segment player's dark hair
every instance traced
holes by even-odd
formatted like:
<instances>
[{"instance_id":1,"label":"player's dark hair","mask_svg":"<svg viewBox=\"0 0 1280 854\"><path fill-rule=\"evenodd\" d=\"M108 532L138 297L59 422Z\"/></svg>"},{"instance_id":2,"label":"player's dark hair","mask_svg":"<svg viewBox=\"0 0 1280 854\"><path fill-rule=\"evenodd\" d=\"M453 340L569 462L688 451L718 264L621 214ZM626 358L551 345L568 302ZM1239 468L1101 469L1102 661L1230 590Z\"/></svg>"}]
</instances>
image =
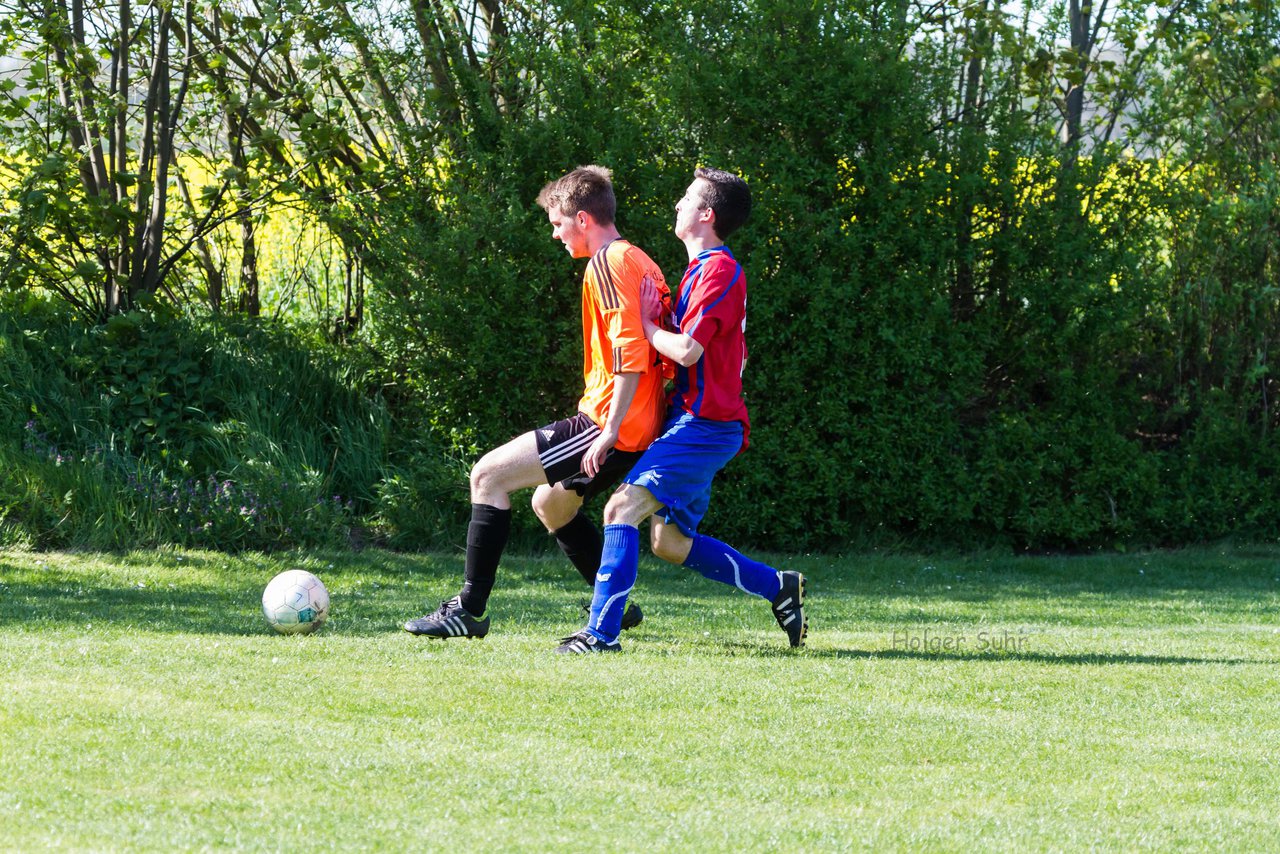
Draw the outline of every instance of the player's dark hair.
<instances>
[{"instance_id":1,"label":"player's dark hair","mask_svg":"<svg viewBox=\"0 0 1280 854\"><path fill-rule=\"evenodd\" d=\"M587 212L601 225L608 226L614 224L616 213L616 200L611 181L611 171L601 165L582 166L544 186L537 198L537 204L549 213L553 208L559 213L570 216L579 211Z\"/></svg>"},{"instance_id":2,"label":"player's dark hair","mask_svg":"<svg viewBox=\"0 0 1280 854\"><path fill-rule=\"evenodd\" d=\"M707 168L697 168L695 172L695 178L702 179L707 183L702 190L702 206L711 208L716 213L713 226L716 236L723 241L747 221L751 210L751 195L749 187L741 177L722 170Z\"/></svg>"}]
</instances>

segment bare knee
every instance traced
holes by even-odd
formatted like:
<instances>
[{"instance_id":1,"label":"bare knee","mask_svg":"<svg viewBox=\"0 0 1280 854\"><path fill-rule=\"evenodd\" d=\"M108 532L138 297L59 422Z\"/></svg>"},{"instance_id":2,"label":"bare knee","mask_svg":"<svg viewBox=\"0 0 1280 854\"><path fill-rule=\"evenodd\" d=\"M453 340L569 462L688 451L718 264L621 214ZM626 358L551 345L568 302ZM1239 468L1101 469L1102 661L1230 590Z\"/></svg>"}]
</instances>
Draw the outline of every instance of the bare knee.
<instances>
[{"instance_id":1,"label":"bare knee","mask_svg":"<svg viewBox=\"0 0 1280 854\"><path fill-rule=\"evenodd\" d=\"M634 507L634 502L622 491L618 491L610 498L606 505L603 516L605 525L625 524L638 527L639 523L643 519L643 514L637 519L637 513Z\"/></svg>"},{"instance_id":2,"label":"bare knee","mask_svg":"<svg viewBox=\"0 0 1280 854\"><path fill-rule=\"evenodd\" d=\"M620 524L637 527L651 514L663 505L645 488L637 485L624 483L612 495L606 505L604 513L604 521L606 525Z\"/></svg>"},{"instance_id":3,"label":"bare knee","mask_svg":"<svg viewBox=\"0 0 1280 854\"><path fill-rule=\"evenodd\" d=\"M667 524L655 523L651 525L650 538L651 549L654 555L664 561L681 566L687 558L692 546L692 540L684 535L678 528Z\"/></svg>"},{"instance_id":4,"label":"bare knee","mask_svg":"<svg viewBox=\"0 0 1280 854\"><path fill-rule=\"evenodd\" d=\"M536 487L531 500L533 510L547 530L552 533L570 523L582 505L582 499L574 492L544 484Z\"/></svg>"},{"instance_id":5,"label":"bare knee","mask_svg":"<svg viewBox=\"0 0 1280 854\"><path fill-rule=\"evenodd\" d=\"M495 469L490 463L490 457L487 455L479 460L472 468L470 474L470 488L472 499L474 502L477 497L491 491L495 478Z\"/></svg>"},{"instance_id":6,"label":"bare knee","mask_svg":"<svg viewBox=\"0 0 1280 854\"><path fill-rule=\"evenodd\" d=\"M619 520L623 514L623 503L620 493L614 493L606 503L603 513L603 521L605 525L619 524Z\"/></svg>"},{"instance_id":7,"label":"bare knee","mask_svg":"<svg viewBox=\"0 0 1280 854\"><path fill-rule=\"evenodd\" d=\"M472 503L509 506L509 496L511 485L500 461L492 451L480 459L473 467L470 473L470 494Z\"/></svg>"},{"instance_id":8,"label":"bare knee","mask_svg":"<svg viewBox=\"0 0 1280 854\"><path fill-rule=\"evenodd\" d=\"M549 505L549 498L545 493L543 487L538 487L534 492L531 499L531 505L535 514L549 532L554 532L558 526L553 526L549 519L551 509Z\"/></svg>"}]
</instances>

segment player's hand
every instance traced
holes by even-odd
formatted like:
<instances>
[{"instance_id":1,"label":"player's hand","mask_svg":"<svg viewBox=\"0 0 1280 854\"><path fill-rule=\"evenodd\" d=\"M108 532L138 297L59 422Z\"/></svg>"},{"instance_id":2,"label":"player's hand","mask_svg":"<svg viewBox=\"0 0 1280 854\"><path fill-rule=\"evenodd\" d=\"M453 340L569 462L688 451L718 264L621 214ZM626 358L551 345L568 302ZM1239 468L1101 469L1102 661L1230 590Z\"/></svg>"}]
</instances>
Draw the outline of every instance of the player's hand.
<instances>
[{"instance_id":1,"label":"player's hand","mask_svg":"<svg viewBox=\"0 0 1280 854\"><path fill-rule=\"evenodd\" d=\"M617 442L618 437L617 432L605 429L596 439L584 454L581 465L583 473L592 478L598 474L609 452Z\"/></svg>"},{"instance_id":2,"label":"player's hand","mask_svg":"<svg viewBox=\"0 0 1280 854\"><path fill-rule=\"evenodd\" d=\"M642 318L660 328L664 325L663 321L666 310L661 294L650 275L645 275L642 280L640 292L640 305Z\"/></svg>"}]
</instances>

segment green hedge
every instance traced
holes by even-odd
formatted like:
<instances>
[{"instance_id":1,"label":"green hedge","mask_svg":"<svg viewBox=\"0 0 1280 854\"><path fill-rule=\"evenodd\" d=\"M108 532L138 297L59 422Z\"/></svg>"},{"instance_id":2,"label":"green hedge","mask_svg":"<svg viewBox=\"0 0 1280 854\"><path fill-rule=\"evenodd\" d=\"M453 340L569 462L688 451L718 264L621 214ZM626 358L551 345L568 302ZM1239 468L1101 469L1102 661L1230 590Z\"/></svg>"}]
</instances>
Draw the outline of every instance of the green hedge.
<instances>
[{"instance_id":1,"label":"green hedge","mask_svg":"<svg viewBox=\"0 0 1280 854\"><path fill-rule=\"evenodd\" d=\"M327 212L372 280L363 343L342 348L282 330L140 314L91 330L15 310L4 329L0 498L10 539L54 543L191 540L192 510L157 510L182 483L234 516L223 483L275 496L295 489L294 513L340 495L303 535L278 521L252 532L224 517L231 546L318 540L358 525L402 548L462 543L465 534L467 470L484 450L572 410L580 390L579 290L583 263L567 258L534 200L543 183L584 162L613 167L623 231L677 280L686 256L671 232L674 205L698 164L737 170L752 183L754 217L731 242L750 279L747 385L754 445L720 477L705 530L747 547L791 550L908 543L1073 549L1280 536L1279 336L1280 182L1272 135L1258 157L1228 144L1169 147L1198 161L1143 160L1102 145L1074 162L1055 137L1055 124L1026 111L1027 79L1008 72L1009 54L988 57L980 106L960 115L954 90L964 54L913 41L886 4L815 4L793 0L619 4L609 10L570 0L545 19L546 31L509 34L504 65L539 83L533 94L501 115L475 115L429 168L414 163L370 193ZM94 514L78 496L115 493L132 477L169 488ZM1193 115L1166 99L1196 91L1172 60L1161 96L1181 134ZM522 544L545 542L531 513L519 514ZM998 45L1020 51L1028 75L1038 54L1004 33ZM1272 109L1260 100L1231 126Z\"/></svg>"},{"instance_id":2,"label":"green hedge","mask_svg":"<svg viewBox=\"0 0 1280 854\"><path fill-rule=\"evenodd\" d=\"M483 449L568 411L578 393L578 263L566 259L533 201L540 184L578 163L601 162L615 168L622 230L677 279L686 259L670 231L673 205L697 164L739 170L752 184L757 209L733 243L750 280L747 386L755 446L722 474L706 529L748 546L792 550L878 543L1005 544L1020 548L1085 548L1280 535L1275 487L1275 302L1277 185L1274 172L1222 195L1223 167L1205 166L1171 179L1161 165L1101 149L1068 169L1053 138L1015 109L991 108L980 127L939 126L936 107L953 81L905 55L891 25L869 26L869 17L794 1L732 5L696 3L678 17L632 9L592 21L553 49L512 58L541 69L549 83L544 110L471 140L443 182L418 181L383 203L384 229L371 244L379 272L376 342L403 393L404 412L462 469ZM993 102L1013 103L1018 93L992 91Z\"/></svg>"}]
</instances>

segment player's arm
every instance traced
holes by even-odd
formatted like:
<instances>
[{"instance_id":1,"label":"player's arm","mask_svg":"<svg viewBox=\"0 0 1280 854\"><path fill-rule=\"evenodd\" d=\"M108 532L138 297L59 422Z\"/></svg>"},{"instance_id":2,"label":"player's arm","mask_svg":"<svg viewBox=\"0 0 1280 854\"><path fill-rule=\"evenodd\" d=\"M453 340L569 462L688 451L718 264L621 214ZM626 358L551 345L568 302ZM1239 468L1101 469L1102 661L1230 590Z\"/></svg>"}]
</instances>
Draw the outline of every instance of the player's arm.
<instances>
[{"instance_id":1,"label":"player's arm","mask_svg":"<svg viewBox=\"0 0 1280 854\"><path fill-rule=\"evenodd\" d=\"M589 477L594 477L600 469L609 451L617 443L623 420L634 398L639 385L641 373L615 373L612 399L608 416L600 434L584 454L582 461L582 470Z\"/></svg>"},{"instance_id":2,"label":"player's arm","mask_svg":"<svg viewBox=\"0 0 1280 854\"><path fill-rule=\"evenodd\" d=\"M606 332L613 350L614 387L607 417L600 434L583 456L583 472L592 477L598 472L609 451L617 442L624 422L638 390L641 378L652 357L650 348L644 338L641 323L640 291L641 273L624 257L609 254L605 260L608 265L605 281L609 297L601 301L608 306L604 313Z\"/></svg>"},{"instance_id":3,"label":"player's arm","mask_svg":"<svg viewBox=\"0 0 1280 854\"><path fill-rule=\"evenodd\" d=\"M691 367L703 356L704 347L687 334L666 331L648 320L644 326L646 338L658 352L684 367Z\"/></svg>"},{"instance_id":4,"label":"player's arm","mask_svg":"<svg viewBox=\"0 0 1280 854\"><path fill-rule=\"evenodd\" d=\"M684 367L690 367L700 359L704 350L703 346L688 334L666 330L659 325L664 309L659 292L650 279L646 276L641 289L642 323L645 337L658 352Z\"/></svg>"}]
</instances>

